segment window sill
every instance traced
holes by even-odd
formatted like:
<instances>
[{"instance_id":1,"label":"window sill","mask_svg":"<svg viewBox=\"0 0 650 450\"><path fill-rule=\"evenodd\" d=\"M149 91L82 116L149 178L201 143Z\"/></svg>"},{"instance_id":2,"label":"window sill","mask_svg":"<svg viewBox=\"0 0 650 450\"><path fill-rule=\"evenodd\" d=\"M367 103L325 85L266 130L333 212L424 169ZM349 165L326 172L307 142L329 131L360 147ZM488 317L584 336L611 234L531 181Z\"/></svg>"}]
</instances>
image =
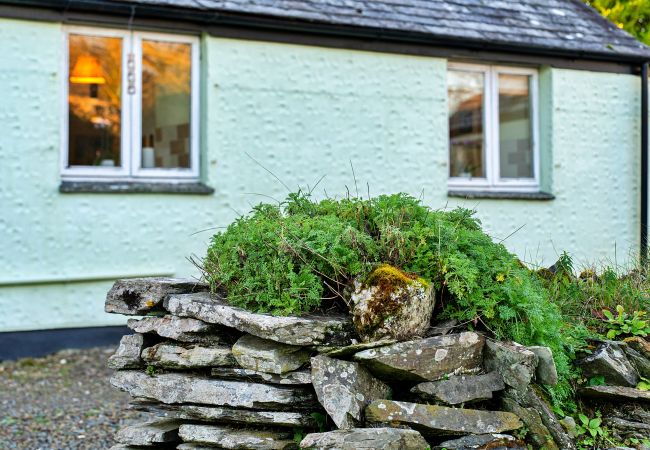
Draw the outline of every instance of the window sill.
<instances>
[{"instance_id":1,"label":"window sill","mask_svg":"<svg viewBox=\"0 0 650 450\"><path fill-rule=\"evenodd\" d=\"M491 191L487 190L483 191L463 190L448 190L448 197L456 197L468 199L501 199L524 200L528 200L547 201L555 199L555 195L544 192L526 192L504 191Z\"/></svg>"},{"instance_id":2,"label":"window sill","mask_svg":"<svg viewBox=\"0 0 650 450\"><path fill-rule=\"evenodd\" d=\"M59 187L59 192L64 193L149 193L157 194L160 193L173 194L212 195L215 190L211 187L199 182L181 183L137 182L125 181L126 182L86 181L62 181Z\"/></svg>"}]
</instances>

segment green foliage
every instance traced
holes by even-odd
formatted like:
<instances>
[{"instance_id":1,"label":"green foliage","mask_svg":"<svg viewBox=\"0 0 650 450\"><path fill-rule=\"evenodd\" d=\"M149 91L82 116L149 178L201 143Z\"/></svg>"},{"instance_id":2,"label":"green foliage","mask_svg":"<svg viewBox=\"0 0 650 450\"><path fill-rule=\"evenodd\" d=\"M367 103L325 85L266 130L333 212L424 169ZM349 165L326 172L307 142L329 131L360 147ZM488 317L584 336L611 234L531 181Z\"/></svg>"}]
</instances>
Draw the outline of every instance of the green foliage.
<instances>
[{"instance_id":1,"label":"green foliage","mask_svg":"<svg viewBox=\"0 0 650 450\"><path fill-rule=\"evenodd\" d=\"M610 310L603 310L602 312L606 319L606 325L608 329L606 337L609 339L614 339L620 335L629 336L637 336L646 337L650 332L650 325L647 321L642 319L645 317L645 311L634 311L631 316L629 315L621 305L617 305L616 310L618 315L614 316Z\"/></svg>"},{"instance_id":2,"label":"green foliage","mask_svg":"<svg viewBox=\"0 0 650 450\"><path fill-rule=\"evenodd\" d=\"M327 427L327 416L321 413L315 412L314 412L310 414L310 415L315 422L319 429L319 432L324 432L328 430Z\"/></svg>"},{"instance_id":3,"label":"green foliage","mask_svg":"<svg viewBox=\"0 0 650 450\"><path fill-rule=\"evenodd\" d=\"M599 444L603 444L610 441L609 439L609 433L606 428L602 427L602 421L600 412L596 411L596 417L591 419L583 414L579 414L576 429L576 433L578 437L578 447L581 449L599 448Z\"/></svg>"},{"instance_id":4,"label":"green foliage","mask_svg":"<svg viewBox=\"0 0 650 450\"><path fill-rule=\"evenodd\" d=\"M637 389L645 391L650 391L650 379L640 376L640 380L636 387Z\"/></svg>"},{"instance_id":5,"label":"green foliage","mask_svg":"<svg viewBox=\"0 0 650 450\"><path fill-rule=\"evenodd\" d=\"M156 375L158 373L157 369L153 366L152 365L148 365L145 370L145 372L148 376L152 377Z\"/></svg>"},{"instance_id":6,"label":"green foliage","mask_svg":"<svg viewBox=\"0 0 650 450\"><path fill-rule=\"evenodd\" d=\"M293 436L293 440L298 446L302 440L303 440L305 436L304 429L301 427L294 427L293 432L294 432Z\"/></svg>"},{"instance_id":7,"label":"green foliage","mask_svg":"<svg viewBox=\"0 0 650 450\"><path fill-rule=\"evenodd\" d=\"M587 385L590 386L602 386L606 385L605 378L603 375L599 375L589 378Z\"/></svg>"},{"instance_id":8,"label":"green foliage","mask_svg":"<svg viewBox=\"0 0 650 450\"><path fill-rule=\"evenodd\" d=\"M255 207L250 215L238 219L223 232L214 235L204 263L204 275L214 290L226 289L229 302L249 310L283 315L309 312L319 307L325 299L345 299L344 288L354 276L366 276L379 264L389 264L409 273L414 273L433 284L443 303L442 317L454 318L492 332L497 339L510 339L526 345L547 345L553 350L559 372L564 379L551 395L558 401L571 395L571 388L566 379L569 375L569 357L562 342L562 335L566 330L558 306L551 301L543 283L500 243L495 242L481 230L480 223L470 210L434 211L407 194L386 195L366 200L353 198L315 202L307 195L300 192L291 195L280 205L261 204Z\"/></svg>"},{"instance_id":9,"label":"green foliage","mask_svg":"<svg viewBox=\"0 0 650 450\"><path fill-rule=\"evenodd\" d=\"M650 3L646 0L587 0L587 3L597 9L602 15L615 23L618 27L623 29L644 43L650 46Z\"/></svg>"}]
</instances>

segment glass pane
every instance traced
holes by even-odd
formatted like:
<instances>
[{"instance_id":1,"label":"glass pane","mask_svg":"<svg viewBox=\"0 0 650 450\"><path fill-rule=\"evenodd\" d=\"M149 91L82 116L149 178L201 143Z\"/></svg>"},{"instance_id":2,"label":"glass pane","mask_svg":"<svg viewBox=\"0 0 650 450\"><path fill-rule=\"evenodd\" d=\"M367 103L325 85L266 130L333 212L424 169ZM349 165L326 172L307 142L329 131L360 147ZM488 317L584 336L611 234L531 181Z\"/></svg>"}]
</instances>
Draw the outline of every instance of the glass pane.
<instances>
[{"instance_id":1,"label":"glass pane","mask_svg":"<svg viewBox=\"0 0 650 450\"><path fill-rule=\"evenodd\" d=\"M150 41L144 40L142 44L143 63L142 74L142 168L190 168L190 121L191 99L190 87L191 75L191 44Z\"/></svg>"},{"instance_id":2,"label":"glass pane","mask_svg":"<svg viewBox=\"0 0 650 450\"><path fill-rule=\"evenodd\" d=\"M120 166L121 102L121 38L74 35L69 35L69 62L68 99L69 109L68 166L104 166L109 167Z\"/></svg>"},{"instance_id":3,"label":"glass pane","mask_svg":"<svg viewBox=\"0 0 650 450\"><path fill-rule=\"evenodd\" d=\"M500 178L534 178L532 131L531 122L531 104L530 91L531 77L526 75L499 74L499 114L500 146Z\"/></svg>"},{"instance_id":4,"label":"glass pane","mask_svg":"<svg viewBox=\"0 0 650 450\"><path fill-rule=\"evenodd\" d=\"M450 177L477 177L481 178L485 177L485 164L483 112L484 106L484 74L480 72L449 70L448 76L449 125L450 141Z\"/></svg>"}]
</instances>

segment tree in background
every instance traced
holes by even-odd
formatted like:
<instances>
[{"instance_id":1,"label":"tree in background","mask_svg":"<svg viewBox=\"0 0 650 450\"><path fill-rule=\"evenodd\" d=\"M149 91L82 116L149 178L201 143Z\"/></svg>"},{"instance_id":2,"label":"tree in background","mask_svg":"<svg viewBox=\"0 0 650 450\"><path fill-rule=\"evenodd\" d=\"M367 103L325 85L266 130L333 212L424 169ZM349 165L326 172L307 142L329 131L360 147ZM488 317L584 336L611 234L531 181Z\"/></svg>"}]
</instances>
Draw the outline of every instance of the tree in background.
<instances>
[{"instance_id":1,"label":"tree in background","mask_svg":"<svg viewBox=\"0 0 650 450\"><path fill-rule=\"evenodd\" d=\"M644 43L650 46L650 0L586 0L587 3L598 10L602 15L615 23L618 27L623 29Z\"/></svg>"}]
</instances>

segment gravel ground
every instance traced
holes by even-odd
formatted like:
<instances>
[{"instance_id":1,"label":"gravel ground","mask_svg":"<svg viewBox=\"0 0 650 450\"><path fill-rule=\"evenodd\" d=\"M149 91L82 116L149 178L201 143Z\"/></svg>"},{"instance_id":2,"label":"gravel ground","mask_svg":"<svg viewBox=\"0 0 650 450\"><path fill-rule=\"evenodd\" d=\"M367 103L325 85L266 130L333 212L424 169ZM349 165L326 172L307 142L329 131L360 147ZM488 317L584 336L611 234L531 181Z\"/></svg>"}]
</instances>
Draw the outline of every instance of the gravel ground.
<instances>
[{"instance_id":1,"label":"gravel ground","mask_svg":"<svg viewBox=\"0 0 650 450\"><path fill-rule=\"evenodd\" d=\"M75 449L106 449L115 444L112 437L118 428L143 418L143 413L125 410L129 396L112 387L108 381L112 371L106 368L106 360L115 349L103 347L83 350L67 350L42 358L28 358L15 361L0 362L0 449L60 450Z\"/></svg>"}]
</instances>

